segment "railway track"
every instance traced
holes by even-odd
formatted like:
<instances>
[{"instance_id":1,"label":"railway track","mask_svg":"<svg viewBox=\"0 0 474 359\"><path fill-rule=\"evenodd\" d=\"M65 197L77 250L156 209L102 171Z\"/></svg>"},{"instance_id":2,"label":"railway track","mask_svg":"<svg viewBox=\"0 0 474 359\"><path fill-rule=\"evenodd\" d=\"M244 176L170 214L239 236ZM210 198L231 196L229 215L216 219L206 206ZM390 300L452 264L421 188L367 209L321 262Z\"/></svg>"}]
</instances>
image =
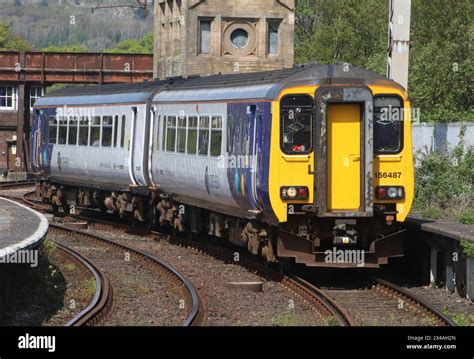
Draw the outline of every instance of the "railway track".
<instances>
[{"instance_id":1,"label":"railway track","mask_svg":"<svg viewBox=\"0 0 474 359\"><path fill-rule=\"evenodd\" d=\"M390 296L391 295L395 296L398 298L403 298L402 300L409 303L414 306L419 308L419 312L423 313L436 319L438 326L456 326L456 323L448 316L432 305L409 291L383 279L379 278L375 280L379 290Z\"/></svg>"},{"instance_id":2,"label":"railway track","mask_svg":"<svg viewBox=\"0 0 474 359\"><path fill-rule=\"evenodd\" d=\"M33 181L19 181L15 182L9 182L1 183L0 181L0 190L6 190L10 189L26 187L30 187L35 185L35 182Z\"/></svg>"},{"instance_id":3,"label":"railway track","mask_svg":"<svg viewBox=\"0 0 474 359\"><path fill-rule=\"evenodd\" d=\"M117 250L123 253L127 253L134 258L134 261L146 266L154 271L159 273L161 277L168 281L175 288L180 288L185 302L184 307L187 308L187 315L182 326L200 325L203 317L203 310L201 306L197 292L190 281L172 267L158 258L147 253L131 247L124 244L120 244L98 235L89 233L78 229L70 228L64 225L54 224L50 224L50 233L55 234L62 234L66 233L70 236L73 236L82 241L94 242L111 249Z\"/></svg>"},{"instance_id":4,"label":"railway track","mask_svg":"<svg viewBox=\"0 0 474 359\"><path fill-rule=\"evenodd\" d=\"M427 326L456 326L453 320L429 303L416 296L412 293L392 283L380 278L375 278L371 284L363 288L346 289L332 288L324 288L323 291L333 298L337 302L344 306L351 315L355 318L357 325L367 325L374 326L391 325L395 326L404 325L408 326L412 325Z\"/></svg>"},{"instance_id":5,"label":"railway track","mask_svg":"<svg viewBox=\"0 0 474 359\"><path fill-rule=\"evenodd\" d=\"M224 261L240 265L268 279L280 282L304 301L308 303L313 311L325 318L332 317L336 320L338 325L343 326L354 326L355 322L349 314L330 297L313 285L306 281L302 278L297 276L284 275L277 271L270 268L264 264L244 254L239 254L240 258L238 263L233 262L235 251L227 248L214 246L207 243L200 243L177 237L164 236L161 232L151 231L151 234L160 237L164 237L173 243L183 246L190 247ZM86 217L78 214L79 215L65 215L63 220L86 220L105 229L120 227L136 233L143 234L141 230L130 226L102 219ZM30 197L35 192L29 192L23 196L23 201L29 205L39 210L49 210L48 206L31 199Z\"/></svg>"},{"instance_id":6,"label":"railway track","mask_svg":"<svg viewBox=\"0 0 474 359\"><path fill-rule=\"evenodd\" d=\"M319 314L324 318L333 317L339 326L354 326L355 322L348 312L330 297L316 287L302 278L295 275L287 275L269 267L266 263L256 260L246 253L239 253L239 260L235 261L236 255L236 251L225 247L217 246L204 242L195 242L179 237L165 236L170 242L181 246L191 247L199 251L220 259L227 263L231 263L238 264L270 280L280 282L309 305L314 312ZM164 236L161 232L152 231L152 234L162 237Z\"/></svg>"},{"instance_id":7,"label":"railway track","mask_svg":"<svg viewBox=\"0 0 474 359\"><path fill-rule=\"evenodd\" d=\"M234 260L235 250L202 242L196 242L183 238L170 236L156 231L151 231L151 234L161 238L165 238L172 243L182 246L191 247L197 250L225 261L240 265L269 279L282 282L287 288L296 294L310 305L314 311L334 317L340 326L349 326L373 324L370 320L361 319L356 317L364 316L364 311L371 310L382 315L391 311L394 316L393 325L400 325L400 321L396 318L400 315L399 306L410 308L408 316L416 316L413 318L420 318L420 325L454 326L455 324L450 318L435 307L406 290L382 279L376 279L371 289L362 290L346 290L328 289L322 290L313 284L299 276L283 274L279 271L273 269L249 256L245 253L239 253L240 258L237 264ZM104 228L116 227L118 226L134 232L143 233L140 229L100 218L92 218L80 215L74 216L69 215L65 218L74 218L88 221ZM38 207L44 210L47 206L27 198L35 192L31 192L23 196L28 205Z\"/></svg>"},{"instance_id":8,"label":"railway track","mask_svg":"<svg viewBox=\"0 0 474 359\"><path fill-rule=\"evenodd\" d=\"M118 243L99 235L89 233L89 232L59 224L50 223L50 229L49 233L65 233L78 239L96 243L118 251L128 253L134 257L134 260L138 261L152 270L157 272L166 280L173 284L173 288L181 288L182 290L185 303L184 307L189 309L185 320L182 326L193 326L200 325L203 320L203 309L196 290L191 282L174 268L156 257L127 245ZM35 191L24 193L22 198L11 196L3 196L22 203L40 212L47 213L53 213L49 205L31 198ZM85 219L86 217L78 215L64 215L64 220L79 219ZM113 222L101 221L103 225Z\"/></svg>"},{"instance_id":9,"label":"railway track","mask_svg":"<svg viewBox=\"0 0 474 359\"><path fill-rule=\"evenodd\" d=\"M52 241L57 247L59 249L81 266L90 272L91 272L95 279L95 291L94 296L90 304L72 319L65 324L65 326L91 326L99 324L101 320L105 317L112 306L113 300L113 294L109 279L104 273L85 257L72 249L56 241ZM54 230L61 231L64 229L58 227Z\"/></svg>"}]
</instances>

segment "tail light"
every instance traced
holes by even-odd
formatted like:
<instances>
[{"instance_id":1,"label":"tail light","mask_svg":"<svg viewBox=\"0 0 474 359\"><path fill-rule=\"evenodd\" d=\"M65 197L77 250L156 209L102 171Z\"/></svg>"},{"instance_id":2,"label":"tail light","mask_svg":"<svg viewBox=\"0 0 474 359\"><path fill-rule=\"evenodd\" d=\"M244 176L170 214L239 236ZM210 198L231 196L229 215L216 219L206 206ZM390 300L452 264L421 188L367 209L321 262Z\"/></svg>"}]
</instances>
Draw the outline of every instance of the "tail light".
<instances>
[{"instance_id":1,"label":"tail light","mask_svg":"<svg viewBox=\"0 0 474 359\"><path fill-rule=\"evenodd\" d=\"M404 187L400 186L377 186L376 189L376 198L379 199L404 199L405 195L404 191Z\"/></svg>"},{"instance_id":2,"label":"tail light","mask_svg":"<svg viewBox=\"0 0 474 359\"><path fill-rule=\"evenodd\" d=\"M281 199L286 200L305 200L309 198L309 191L308 187L304 186L284 186L280 188Z\"/></svg>"}]
</instances>

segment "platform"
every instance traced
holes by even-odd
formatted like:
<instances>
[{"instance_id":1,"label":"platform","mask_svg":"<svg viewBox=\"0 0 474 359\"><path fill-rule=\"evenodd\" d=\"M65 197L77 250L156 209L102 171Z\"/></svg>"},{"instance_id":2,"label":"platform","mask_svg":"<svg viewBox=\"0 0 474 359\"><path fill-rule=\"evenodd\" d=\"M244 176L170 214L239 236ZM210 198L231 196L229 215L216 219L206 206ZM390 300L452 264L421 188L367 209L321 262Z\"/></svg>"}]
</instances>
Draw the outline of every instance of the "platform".
<instances>
[{"instance_id":1,"label":"platform","mask_svg":"<svg viewBox=\"0 0 474 359\"><path fill-rule=\"evenodd\" d=\"M0 263L4 261L5 256L10 255L19 250L25 250L34 249L39 246L46 235L48 230L48 222L45 216L25 206L10 200L0 197Z\"/></svg>"},{"instance_id":2,"label":"platform","mask_svg":"<svg viewBox=\"0 0 474 359\"><path fill-rule=\"evenodd\" d=\"M419 238L426 242L430 251L427 265L429 268L429 278L425 279L433 284L444 285L448 291L453 292L455 289L461 297L467 297L474 302L474 258L465 254L464 241L474 244L474 226L462 224L457 220L446 218L434 221L430 220L422 219L419 214L413 213L406 219L406 224L409 230L413 231L412 234L413 238Z\"/></svg>"},{"instance_id":3,"label":"platform","mask_svg":"<svg viewBox=\"0 0 474 359\"><path fill-rule=\"evenodd\" d=\"M436 220L437 221L422 219L417 213L407 218L407 223L414 225L419 226L423 231L428 232L449 238L460 241L461 240L466 240L474 243L474 225L466 225L461 223L457 220L448 218Z\"/></svg>"}]
</instances>

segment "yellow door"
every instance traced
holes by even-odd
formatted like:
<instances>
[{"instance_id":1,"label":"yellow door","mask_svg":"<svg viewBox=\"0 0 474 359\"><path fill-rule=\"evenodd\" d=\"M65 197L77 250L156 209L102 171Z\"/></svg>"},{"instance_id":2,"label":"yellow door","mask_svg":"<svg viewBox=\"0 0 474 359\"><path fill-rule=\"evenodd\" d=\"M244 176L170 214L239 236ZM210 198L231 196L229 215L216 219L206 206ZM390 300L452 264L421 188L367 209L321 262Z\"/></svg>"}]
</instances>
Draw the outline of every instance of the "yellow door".
<instances>
[{"instance_id":1,"label":"yellow door","mask_svg":"<svg viewBox=\"0 0 474 359\"><path fill-rule=\"evenodd\" d=\"M328 175L328 211L341 211L345 210L358 211L361 205L360 200L361 195L360 190L361 165L360 156L361 140L360 136L361 130L361 108L360 104L328 104L327 120L328 132Z\"/></svg>"}]
</instances>

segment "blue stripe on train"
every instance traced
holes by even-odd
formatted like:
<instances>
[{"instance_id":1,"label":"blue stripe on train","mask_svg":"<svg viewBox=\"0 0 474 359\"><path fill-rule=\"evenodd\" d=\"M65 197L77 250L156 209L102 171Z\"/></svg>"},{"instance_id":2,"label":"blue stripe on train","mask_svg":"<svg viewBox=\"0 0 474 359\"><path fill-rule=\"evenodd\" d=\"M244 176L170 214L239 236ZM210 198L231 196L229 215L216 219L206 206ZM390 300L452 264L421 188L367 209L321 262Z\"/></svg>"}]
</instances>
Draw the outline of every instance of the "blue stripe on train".
<instances>
[{"instance_id":1,"label":"blue stripe on train","mask_svg":"<svg viewBox=\"0 0 474 359\"><path fill-rule=\"evenodd\" d=\"M259 102L255 103L233 103L228 105L229 139L229 145L230 155L234 157L237 167L232 167L228 168L228 178L229 184L233 197L240 206L245 209L261 209L268 215L274 219L270 203L269 194L269 173L271 134L271 104L264 102ZM252 170L253 163L257 163L258 167L254 177ZM256 139L255 154L253 145L254 137ZM256 192L253 191L253 185L256 187ZM244 163L249 166L242 167ZM256 156L255 160L252 156Z\"/></svg>"}]
</instances>

